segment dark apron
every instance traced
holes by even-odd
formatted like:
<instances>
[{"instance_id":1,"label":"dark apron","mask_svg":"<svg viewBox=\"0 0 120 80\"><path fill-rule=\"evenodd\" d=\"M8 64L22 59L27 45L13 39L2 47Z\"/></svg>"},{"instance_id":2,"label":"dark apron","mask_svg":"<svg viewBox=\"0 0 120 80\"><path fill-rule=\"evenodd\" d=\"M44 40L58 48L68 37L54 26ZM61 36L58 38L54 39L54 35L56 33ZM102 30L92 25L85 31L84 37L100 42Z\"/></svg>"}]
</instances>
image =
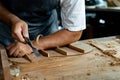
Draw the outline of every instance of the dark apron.
<instances>
[{"instance_id":1,"label":"dark apron","mask_svg":"<svg viewBox=\"0 0 120 80\"><path fill-rule=\"evenodd\" d=\"M7 9L14 14L23 20L28 24L29 30L30 39L32 40L36 38L38 34L41 34L45 36L57 31L58 31L57 16L56 8L59 7L60 1L58 0L0 0ZM1 29L0 30L0 42L4 44L4 45L8 45L12 42L14 41L11 36L10 29L10 28L6 25L2 23L0 23L0 28L3 28ZM1 30L4 30L4 34L2 34ZM6 26L8 27L4 27ZM5 31L4 29L5 28Z\"/></svg>"}]
</instances>

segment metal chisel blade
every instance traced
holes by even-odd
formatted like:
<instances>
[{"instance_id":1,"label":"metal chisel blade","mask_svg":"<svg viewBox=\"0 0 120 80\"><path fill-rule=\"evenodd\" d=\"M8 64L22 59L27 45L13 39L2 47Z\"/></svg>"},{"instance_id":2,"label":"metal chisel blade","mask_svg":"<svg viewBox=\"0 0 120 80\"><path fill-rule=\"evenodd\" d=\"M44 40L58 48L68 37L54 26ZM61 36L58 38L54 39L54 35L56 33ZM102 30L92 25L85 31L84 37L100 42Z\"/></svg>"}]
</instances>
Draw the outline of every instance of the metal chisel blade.
<instances>
[{"instance_id":1,"label":"metal chisel blade","mask_svg":"<svg viewBox=\"0 0 120 80\"><path fill-rule=\"evenodd\" d=\"M40 56L40 52L35 48L34 47L30 39L26 37L24 37L24 38L28 45L32 48L33 52L37 57Z\"/></svg>"}]
</instances>

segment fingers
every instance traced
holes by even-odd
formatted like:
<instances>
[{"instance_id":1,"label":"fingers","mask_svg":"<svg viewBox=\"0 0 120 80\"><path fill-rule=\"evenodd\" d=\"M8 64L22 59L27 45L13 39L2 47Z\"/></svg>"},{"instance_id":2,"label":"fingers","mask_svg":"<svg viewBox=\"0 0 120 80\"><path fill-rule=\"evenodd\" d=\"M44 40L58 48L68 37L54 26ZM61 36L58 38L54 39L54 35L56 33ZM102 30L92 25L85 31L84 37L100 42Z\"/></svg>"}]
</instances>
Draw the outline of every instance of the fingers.
<instances>
[{"instance_id":1,"label":"fingers","mask_svg":"<svg viewBox=\"0 0 120 80\"><path fill-rule=\"evenodd\" d=\"M11 56L20 57L24 56L26 54L30 54L32 51L31 47L26 44L18 42L14 42L16 43L13 43L7 47L9 55Z\"/></svg>"},{"instance_id":2,"label":"fingers","mask_svg":"<svg viewBox=\"0 0 120 80\"><path fill-rule=\"evenodd\" d=\"M19 55L22 54L20 53L22 52L16 49L12 55L15 57L23 57Z\"/></svg>"},{"instance_id":3,"label":"fingers","mask_svg":"<svg viewBox=\"0 0 120 80\"><path fill-rule=\"evenodd\" d=\"M12 53L14 53L16 49L15 50L16 47L13 48L13 46L15 46L14 42L13 44L9 45L7 48L8 52L10 56L14 54Z\"/></svg>"},{"instance_id":4,"label":"fingers","mask_svg":"<svg viewBox=\"0 0 120 80\"><path fill-rule=\"evenodd\" d=\"M7 47L8 52L10 56L15 56L15 57L19 56L20 52L17 48L18 47L13 47L17 44L14 43L12 44Z\"/></svg>"},{"instance_id":5,"label":"fingers","mask_svg":"<svg viewBox=\"0 0 120 80\"><path fill-rule=\"evenodd\" d=\"M26 24L25 27L23 27L22 31L23 29L23 35L24 37L28 37L29 39L28 27Z\"/></svg>"},{"instance_id":6,"label":"fingers","mask_svg":"<svg viewBox=\"0 0 120 80\"><path fill-rule=\"evenodd\" d=\"M25 42L25 41L22 35L22 32L18 31L16 33L15 31L12 35L15 39L21 42Z\"/></svg>"},{"instance_id":7,"label":"fingers","mask_svg":"<svg viewBox=\"0 0 120 80\"><path fill-rule=\"evenodd\" d=\"M28 37L29 37L28 30L28 26L24 21L20 20L21 21L17 21L12 27L12 36L16 39L21 42L25 42L25 41L23 36Z\"/></svg>"},{"instance_id":8,"label":"fingers","mask_svg":"<svg viewBox=\"0 0 120 80\"><path fill-rule=\"evenodd\" d=\"M16 48L12 48L14 47L10 48L10 50L8 50L10 56L19 57L21 57L25 55L26 54L28 54L23 51Z\"/></svg>"}]
</instances>

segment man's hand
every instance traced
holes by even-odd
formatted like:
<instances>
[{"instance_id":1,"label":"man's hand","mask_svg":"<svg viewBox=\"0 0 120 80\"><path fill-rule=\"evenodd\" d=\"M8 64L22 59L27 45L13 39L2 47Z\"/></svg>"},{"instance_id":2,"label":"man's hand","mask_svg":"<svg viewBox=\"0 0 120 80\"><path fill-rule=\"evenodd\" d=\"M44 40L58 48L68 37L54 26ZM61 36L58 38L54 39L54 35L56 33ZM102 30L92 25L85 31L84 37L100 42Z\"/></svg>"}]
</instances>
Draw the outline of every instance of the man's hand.
<instances>
[{"instance_id":1,"label":"man's hand","mask_svg":"<svg viewBox=\"0 0 120 80\"><path fill-rule=\"evenodd\" d=\"M25 55L25 54L29 54L32 53L32 48L27 44L26 44L19 42L15 42L11 44L7 47L8 51L8 53L11 57L11 55L17 57L21 57Z\"/></svg>"},{"instance_id":2,"label":"man's hand","mask_svg":"<svg viewBox=\"0 0 120 80\"><path fill-rule=\"evenodd\" d=\"M28 31L28 27L27 23L21 20L16 20L18 21L14 21L12 24L12 28L11 26L12 30L12 34L13 38L14 38L19 41L21 42L25 42L24 38L23 37L23 36L28 37L29 37Z\"/></svg>"}]
</instances>

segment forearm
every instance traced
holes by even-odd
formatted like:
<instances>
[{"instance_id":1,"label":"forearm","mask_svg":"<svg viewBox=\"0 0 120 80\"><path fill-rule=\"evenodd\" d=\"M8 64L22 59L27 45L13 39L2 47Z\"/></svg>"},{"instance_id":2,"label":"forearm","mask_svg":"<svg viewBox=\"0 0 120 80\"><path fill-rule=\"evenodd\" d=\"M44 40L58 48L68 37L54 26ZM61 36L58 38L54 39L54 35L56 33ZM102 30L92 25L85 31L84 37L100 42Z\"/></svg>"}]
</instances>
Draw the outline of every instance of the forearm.
<instances>
[{"instance_id":1,"label":"forearm","mask_svg":"<svg viewBox=\"0 0 120 80\"><path fill-rule=\"evenodd\" d=\"M40 41L37 43L34 39L33 44L38 50L51 48L59 46L63 46L75 41L79 40L82 34L82 31L76 31L74 32L66 30L63 30L59 31L55 33L45 37L41 38L37 41Z\"/></svg>"},{"instance_id":2,"label":"forearm","mask_svg":"<svg viewBox=\"0 0 120 80\"><path fill-rule=\"evenodd\" d=\"M19 18L10 12L3 6L1 2L0 3L0 12L1 10L0 15L0 21L2 21L6 23L11 26L13 23L14 22L18 20Z\"/></svg>"}]
</instances>

